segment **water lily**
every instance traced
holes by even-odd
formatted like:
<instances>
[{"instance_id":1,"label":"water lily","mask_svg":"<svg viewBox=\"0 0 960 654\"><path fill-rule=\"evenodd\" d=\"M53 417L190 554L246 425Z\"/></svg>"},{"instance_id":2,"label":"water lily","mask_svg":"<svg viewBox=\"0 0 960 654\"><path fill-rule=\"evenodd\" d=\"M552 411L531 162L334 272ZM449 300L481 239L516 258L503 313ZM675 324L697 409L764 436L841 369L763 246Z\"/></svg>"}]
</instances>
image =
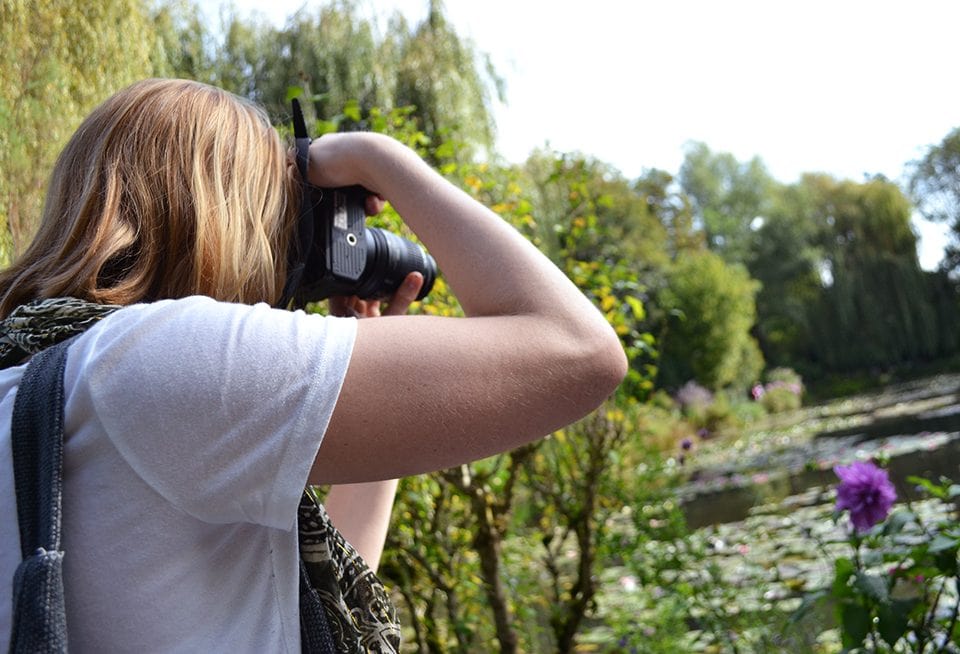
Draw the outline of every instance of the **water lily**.
<instances>
[{"instance_id":1,"label":"water lily","mask_svg":"<svg viewBox=\"0 0 960 654\"><path fill-rule=\"evenodd\" d=\"M837 466L833 469L841 481L837 489L836 509L839 512L849 509L851 522L858 531L866 531L886 518L896 499L896 493L886 470L881 469L871 462L857 461L847 466Z\"/></svg>"}]
</instances>

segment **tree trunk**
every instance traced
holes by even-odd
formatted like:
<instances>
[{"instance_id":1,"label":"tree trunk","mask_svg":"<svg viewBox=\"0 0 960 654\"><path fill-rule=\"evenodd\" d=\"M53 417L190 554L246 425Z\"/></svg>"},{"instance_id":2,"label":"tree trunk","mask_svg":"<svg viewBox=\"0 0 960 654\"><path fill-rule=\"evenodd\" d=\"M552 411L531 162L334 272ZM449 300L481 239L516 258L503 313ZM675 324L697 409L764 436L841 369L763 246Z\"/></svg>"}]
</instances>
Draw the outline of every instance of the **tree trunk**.
<instances>
[{"instance_id":1,"label":"tree trunk","mask_svg":"<svg viewBox=\"0 0 960 654\"><path fill-rule=\"evenodd\" d=\"M500 571L500 534L494 523L493 513L487 497L483 492L479 490L472 495L474 510L478 520L477 531L474 540L474 546L479 556L485 591L493 612L497 636L502 654L515 654L518 650L518 636L513 627L513 619L502 583Z\"/></svg>"}]
</instances>

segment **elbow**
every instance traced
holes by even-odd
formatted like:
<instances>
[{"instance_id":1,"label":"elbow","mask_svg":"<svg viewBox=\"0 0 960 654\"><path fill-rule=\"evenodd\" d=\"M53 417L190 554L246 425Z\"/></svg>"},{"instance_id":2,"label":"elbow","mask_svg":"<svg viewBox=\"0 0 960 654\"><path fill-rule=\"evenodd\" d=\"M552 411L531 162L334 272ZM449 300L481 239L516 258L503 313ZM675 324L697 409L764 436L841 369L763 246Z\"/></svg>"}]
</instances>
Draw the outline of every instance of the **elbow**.
<instances>
[{"instance_id":1,"label":"elbow","mask_svg":"<svg viewBox=\"0 0 960 654\"><path fill-rule=\"evenodd\" d=\"M614 393L627 375L629 365L627 357L621 342L613 330L609 328L607 336L598 347L600 352L596 355L597 361L597 384L604 392L604 399Z\"/></svg>"},{"instance_id":2,"label":"elbow","mask_svg":"<svg viewBox=\"0 0 960 654\"><path fill-rule=\"evenodd\" d=\"M577 392L588 404L582 408L589 412L596 408L614 393L628 373L628 361L621 342L611 327L604 325L604 329L595 330L588 337L579 339L578 353L579 357L578 365L580 373L577 377Z\"/></svg>"}]
</instances>

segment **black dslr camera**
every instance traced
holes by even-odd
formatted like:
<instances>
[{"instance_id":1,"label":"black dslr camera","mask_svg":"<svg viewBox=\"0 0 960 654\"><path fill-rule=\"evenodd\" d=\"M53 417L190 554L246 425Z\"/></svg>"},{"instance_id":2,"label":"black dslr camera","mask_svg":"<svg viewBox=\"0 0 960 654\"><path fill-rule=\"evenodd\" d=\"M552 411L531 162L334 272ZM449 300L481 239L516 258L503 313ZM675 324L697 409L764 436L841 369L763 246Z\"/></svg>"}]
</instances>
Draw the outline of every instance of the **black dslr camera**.
<instances>
[{"instance_id":1,"label":"black dslr camera","mask_svg":"<svg viewBox=\"0 0 960 654\"><path fill-rule=\"evenodd\" d=\"M421 299L429 293L437 276L435 260L418 244L390 232L366 226L365 202L369 192L361 186L326 189L312 186L307 180L309 138L299 103L293 99L293 116L297 164L303 183L303 191L297 229L292 238L288 256L288 276L279 307L287 307L292 300L297 307L335 295L355 295L363 299L386 299L392 296L410 272L419 271L425 280L417 298Z\"/></svg>"}]
</instances>

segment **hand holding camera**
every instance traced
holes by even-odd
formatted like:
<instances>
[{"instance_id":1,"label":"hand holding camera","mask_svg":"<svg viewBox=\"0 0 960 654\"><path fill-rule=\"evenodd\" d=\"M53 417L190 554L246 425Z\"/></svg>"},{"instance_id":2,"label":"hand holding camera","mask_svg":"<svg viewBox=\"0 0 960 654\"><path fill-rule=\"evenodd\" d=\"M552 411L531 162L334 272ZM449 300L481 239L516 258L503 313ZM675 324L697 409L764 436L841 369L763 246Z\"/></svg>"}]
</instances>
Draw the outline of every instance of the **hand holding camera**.
<instances>
[{"instance_id":1,"label":"hand holding camera","mask_svg":"<svg viewBox=\"0 0 960 654\"><path fill-rule=\"evenodd\" d=\"M294 130L297 146L297 166L304 182L297 228L288 255L289 273L280 306L287 306L292 299L296 306L338 295L355 296L367 300L385 299L394 295L411 272L420 272L423 282L416 299L421 299L429 293L437 274L436 262L420 245L390 232L364 225L368 209L382 209L382 201L371 200L371 192L359 184L363 180L360 154L350 147L341 148L337 157L338 145L346 144L351 138L331 138L313 144L308 136L299 104L294 100Z\"/></svg>"}]
</instances>

